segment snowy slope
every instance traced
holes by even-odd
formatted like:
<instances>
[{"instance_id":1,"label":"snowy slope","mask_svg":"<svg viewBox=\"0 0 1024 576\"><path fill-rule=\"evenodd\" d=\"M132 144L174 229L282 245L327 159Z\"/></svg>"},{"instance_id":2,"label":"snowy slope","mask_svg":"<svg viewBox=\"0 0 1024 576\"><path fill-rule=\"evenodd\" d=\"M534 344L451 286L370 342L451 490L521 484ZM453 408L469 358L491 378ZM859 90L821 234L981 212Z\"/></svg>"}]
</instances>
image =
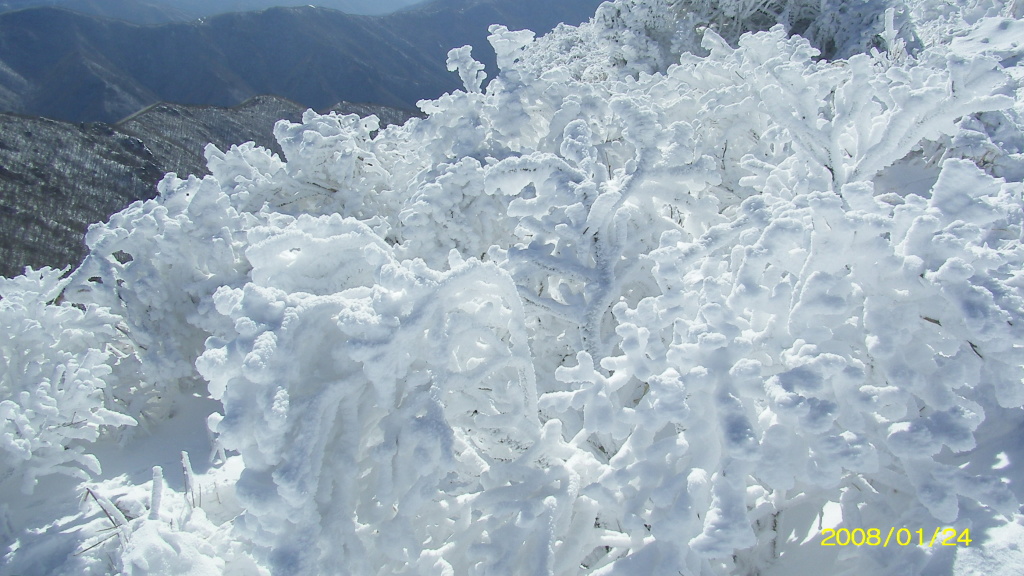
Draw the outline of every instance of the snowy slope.
<instances>
[{"instance_id":1,"label":"snowy slope","mask_svg":"<svg viewBox=\"0 0 1024 576\"><path fill-rule=\"evenodd\" d=\"M374 119L310 113L274 128L285 159L250 144L209 152L209 177L163 180L158 199L136 203L88 231L89 258L67 277L48 269L0 282L3 358L0 452L5 574L348 574L547 575L1020 574L1024 533L1024 247L1024 123L1014 3L864 5L795 0L760 5L723 1L694 16L693 3L670 0L616 0L581 27L561 27L543 38L494 25L490 35L502 73L488 81L469 49L452 50L447 61L465 89L419 105L427 116L379 131ZM866 23L859 33L830 27L841 14ZM834 60L786 28L794 19Z\"/></svg>"}]
</instances>

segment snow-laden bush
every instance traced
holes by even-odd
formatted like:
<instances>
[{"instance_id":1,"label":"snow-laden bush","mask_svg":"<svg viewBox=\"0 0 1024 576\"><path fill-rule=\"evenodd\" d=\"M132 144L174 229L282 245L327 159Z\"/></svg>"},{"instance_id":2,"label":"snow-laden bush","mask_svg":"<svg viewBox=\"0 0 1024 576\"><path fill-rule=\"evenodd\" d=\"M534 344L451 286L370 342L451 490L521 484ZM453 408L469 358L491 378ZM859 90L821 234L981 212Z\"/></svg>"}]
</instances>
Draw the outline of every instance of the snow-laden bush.
<instances>
[{"instance_id":1,"label":"snow-laden bush","mask_svg":"<svg viewBox=\"0 0 1024 576\"><path fill-rule=\"evenodd\" d=\"M218 286L234 280L247 270L236 239L242 218L223 193L205 194L197 191L220 191L212 178L182 180L170 175L158 185L163 198L175 200L136 202L104 223L91 226L86 238L90 253L74 275L75 281L67 292L69 299L97 302L118 313L134 343L134 353L141 362L143 378L159 393L167 395L195 375L194 361L202 351L205 338L217 323L209 294ZM180 197L170 197L170 190L187 189Z\"/></svg>"},{"instance_id":2,"label":"snow-laden bush","mask_svg":"<svg viewBox=\"0 0 1024 576\"><path fill-rule=\"evenodd\" d=\"M895 12L877 13L884 48L830 62L792 30L795 21L819 22L831 3L715 3L697 55L661 50L695 29L674 11L689 3L622 1L605 4L593 23L536 40L531 32L491 28L501 73L486 85L468 49L453 50L447 63L467 89L421 104L428 117L376 132L375 120L308 112L300 123L277 124L284 160L251 145L207 151L211 177L164 180L157 200L135 204L89 232L90 256L62 292L80 305L100 304L130 338L149 388L162 393L202 381L223 409L208 420L230 464L244 466L234 482L240 517L161 525L160 498L149 498L150 516L127 519L119 568L190 570L170 552L177 546L219 570L226 550L275 574L753 574L765 571L815 530L819 510L834 503L850 527L956 522L965 506L1013 516L1020 505L1000 477L979 475L953 464L1024 405L1024 315L1021 131L1018 75L1005 73L1022 53L1007 42L992 56L968 41L992 23L975 18L959 50L934 42L911 54L899 47ZM832 572L915 573L917 547L854 559ZM631 47L627 65L586 72L589 61ZM625 43L613 40L621 30L647 30ZM740 36L750 21L771 29ZM217 547L194 536L217 533ZM876 12L872 2L848 8Z\"/></svg>"},{"instance_id":3,"label":"snow-laden bush","mask_svg":"<svg viewBox=\"0 0 1024 576\"><path fill-rule=\"evenodd\" d=\"M921 47L909 9L904 3L890 0L709 0L621 0L602 4L592 20L577 27L562 26L540 39L530 50L530 62L525 65L536 72L560 65L580 79L597 80L624 75L663 72L685 53L707 54L701 43L705 31L710 29L734 47L744 33L765 31L779 25L789 34L799 35L808 40L824 58L847 58L855 54L898 47L917 49Z\"/></svg>"},{"instance_id":4,"label":"snow-laden bush","mask_svg":"<svg viewBox=\"0 0 1024 576\"><path fill-rule=\"evenodd\" d=\"M397 262L381 239L355 220L326 215L317 219L304 217L268 232L271 236L247 252L254 265L253 282L240 289L221 288L214 297L218 309L243 330L230 341L211 340L198 365L226 412L212 426L226 449L239 451L247 463L237 489L248 508L244 528L254 542L271 550L270 561L274 572L327 573L340 564L359 574L380 571L383 563L398 571L448 562L461 574L487 555L473 552L471 542L459 536L471 517L481 526L514 524L515 516L474 502L509 497L487 486L492 465L519 457L539 436L532 365L521 305L510 278L493 265L453 260L450 272L438 273L421 264ZM258 273L265 262L276 271L290 254L307 263L290 265L288 274L266 277ZM316 264L334 254L346 254L347 264L324 267ZM448 541L456 547L440 557L436 547ZM294 242L296 233L308 235L305 242ZM535 506L527 500L516 508Z\"/></svg>"},{"instance_id":5,"label":"snow-laden bush","mask_svg":"<svg viewBox=\"0 0 1024 576\"><path fill-rule=\"evenodd\" d=\"M89 472L99 472L99 462L87 450L87 444L96 440L104 427L130 426L137 422L123 413L125 407L117 402L111 381L112 365L120 354L116 326L118 318L101 307L92 306L82 309L57 301L69 281L64 271L47 268L36 270L29 268L26 274L12 279L0 278L0 447L0 488L11 482L25 493L31 493L39 477L58 472L86 479Z\"/></svg>"},{"instance_id":6,"label":"snow-laden bush","mask_svg":"<svg viewBox=\"0 0 1024 576\"><path fill-rule=\"evenodd\" d=\"M568 432L599 445L618 474L600 486L613 496L600 507L607 519L617 507L656 532L669 525L672 538L685 538L699 555L722 557L755 543L774 550L778 515L807 500L842 501L844 517L855 518L863 505L906 510L907 490L939 520L952 523L958 516L957 496L976 500L1011 515L1019 506L1011 492L996 479L974 477L934 459L944 449L959 453L975 447L974 432L984 419L987 402L1018 407L1024 403L1020 328L1013 325L1024 303L1012 287L1022 263L1020 193L988 177L970 163L947 160L930 199L910 195L898 207L872 198L870 184L843 188L855 209L833 192L751 197L729 221L692 240L679 233L663 234L661 247L649 254L662 295L614 307L621 352L599 363L610 374L601 375L589 354L580 353L577 367L559 369L555 375L579 388L541 397L544 412L567 422L582 408L584 419ZM678 489L680 516L670 520L653 497L667 479L651 470L662 461L679 462L678 475L699 475L706 489ZM624 399L640 397L635 409ZM971 240L985 239L981 251Z\"/></svg>"}]
</instances>

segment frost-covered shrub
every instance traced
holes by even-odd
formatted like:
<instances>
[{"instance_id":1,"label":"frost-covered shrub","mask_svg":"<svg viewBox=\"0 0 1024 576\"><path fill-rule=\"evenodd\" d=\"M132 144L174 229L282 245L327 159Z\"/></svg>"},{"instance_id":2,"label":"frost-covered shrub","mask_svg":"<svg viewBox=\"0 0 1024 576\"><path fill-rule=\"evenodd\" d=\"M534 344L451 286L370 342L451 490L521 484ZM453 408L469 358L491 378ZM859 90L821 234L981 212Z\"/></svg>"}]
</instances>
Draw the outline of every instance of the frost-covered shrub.
<instances>
[{"instance_id":1,"label":"frost-covered shrub","mask_svg":"<svg viewBox=\"0 0 1024 576\"><path fill-rule=\"evenodd\" d=\"M929 41L911 54L900 48L897 15L872 2L844 4L865 22L847 38L879 28L885 48L830 61L793 29L822 30L839 8L818 2L701 4L709 21L692 54L679 54L700 22L680 17L687 2L619 2L604 4L594 22L537 39L531 32L490 28L501 72L486 84L468 49L453 50L447 62L467 88L420 105L428 116L379 131L373 119L310 113L276 128L285 159L251 145L208 151L211 177L164 180L157 200L132 206L89 233L91 255L65 290L71 300L110 307L155 391L202 381L222 409L207 420L229 465L243 467L233 484L242 514L220 524L164 521L157 497L124 525L139 540L118 552L125 570L187 570L174 545L219 570L218 555L244 558L253 572L386 574L757 574L787 560L792 534L811 535L819 510L834 503L849 527L954 523L968 506L1012 516L1020 507L1003 481L953 465L1024 406L1024 313L1020 150L1024 148L1013 46L987 52L974 39L993 22L956 11L966 29L960 49ZM915 573L909 548L844 563L832 572Z\"/></svg>"},{"instance_id":2,"label":"frost-covered shrub","mask_svg":"<svg viewBox=\"0 0 1024 576\"><path fill-rule=\"evenodd\" d=\"M74 275L74 281L68 289L68 299L80 302L96 302L119 314L133 343L133 353L141 362L142 377L157 394L169 395L196 375L194 365L208 335L217 325L209 294L218 286L237 281L248 269L237 238L241 233L242 219L212 178L182 180L170 175L159 184L160 195L158 199L134 203L105 223L91 226L86 238L91 252ZM215 154L210 166L217 166Z\"/></svg>"},{"instance_id":3,"label":"frost-covered shrub","mask_svg":"<svg viewBox=\"0 0 1024 576\"><path fill-rule=\"evenodd\" d=\"M461 264L453 253L450 273L438 273L420 264L395 262L387 244L356 220L325 216L315 220L305 217L276 229L275 237L291 237L293 228L319 226L321 242L311 239L301 245L311 261L343 253L350 264L319 269L328 276L306 284L307 275L262 276L261 263L289 257L288 245L268 240L251 248L255 281L239 289L221 288L215 295L217 310L231 318L239 331L232 341L212 340L197 364L226 413L211 425L224 448L238 451L247 464L237 487L247 510L243 528L257 546L266 550L271 568L278 573L327 573L340 564L358 573L452 564L456 573L470 573L472 536L441 555L441 544L459 539L470 518L499 527L515 520L496 510L474 504L474 499L508 498L486 490L490 466L518 457L539 435L532 365L521 305L509 277L494 266L472 261Z\"/></svg>"},{"instance_id":4,"label":"frost-covered shrub","mask_svg":"<svg viewBox=\"0 0 1024 576\"><path fill-rule=\"evenodd\" d=\"M64 277L65 271L46 268L35 270L29 268L25 275L10 279L0 278L0 447L0 488L12 483L26 493L31 493L39 476L60 473L87 479L90 472L99 473L99 463L87 450L87 443L96 441L103 428L135 425L135 420L121 412L125 408L116 404L111 388L111 366L118 356L116 330L118 319L103 308L91 306L80 309L66 303L57 303L70 280Z\"/></svg>"},{"instance_id":5,"label":"frost-covered shrub","mask_svg":"<svg viewBox=\"0 0 1024 576\"><path fill-rule=\"evenodd\" d=\"M799 194L788 200L770 194L747 199L731 220L688 242L678 233L662 235L662 246L650 254L662 295L615 308L621 353L600 362L610 375L598 373L590 355L580 354L577 367L560 369L555 375L579 389L541 397L542 409L565 422L582 407L585 417L568 433L592 438L619 472L601 485L611 496L601 506L603 519L623 525L670 527L672 538L685 540L699 557L720 557L755 544L771 550L778 545L773 527L789 507L812 501L842 501L844 517L856 518L864 505L908 510L905 492L886 505L882 496L907 490L939 520L952 523L958 516L957 496L977 500L1009 515L1020 505L998 479L975 477L933 459L943 449L960 452L974 448L974 435L992 398L1004 406L1022 406L1021 330L1012 324L1024 303L1010 286L1020 265L1021 192L1000 184L967 162L947 161L930 199L910 195L897 207L872 198L870 185L847 186L850 207L834 192ZM656 498L666 479L650 472L655 462L686 462L678 474L700 477L699 491L692 484L676 493L680 517L667 516ZM643 382L645 390L636 408L629 408L630 380ZM974 239L985 239L986 249L972 249Z\"/></svg>"},{"instance_id":6,"label":"frost-covered shrub","mask_svg":"<svg viewBox=\"0 0 1024 576\"><path fill-rule=\"evenodd\" d=\"M824 59L845 58L874 49L887 50L899 40L902 46L920 47L909 11L902 3L888 0L764 0L616 0L603 3L592 20L577 27L561 26L543 38L529 50L528 68L538 72L561 66L578 78L586 80L663 72L685 53L706 55L702 40L705 32L710 29L734 47L745 33L763 31L779 26L789 34L799 35L809 41Z\"/></svg>"}]
</instances>

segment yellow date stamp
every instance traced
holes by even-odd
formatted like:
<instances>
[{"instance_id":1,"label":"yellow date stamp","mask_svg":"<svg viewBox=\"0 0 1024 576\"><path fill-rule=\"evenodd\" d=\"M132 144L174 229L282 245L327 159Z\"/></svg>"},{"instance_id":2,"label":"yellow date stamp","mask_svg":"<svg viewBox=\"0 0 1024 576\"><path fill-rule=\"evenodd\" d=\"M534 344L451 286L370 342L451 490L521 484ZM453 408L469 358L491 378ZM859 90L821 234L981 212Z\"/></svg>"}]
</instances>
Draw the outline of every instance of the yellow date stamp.
<instances>
[{"instance_id":1,"label":"yellow date stamp","mask_svg":"<svg viewBox=\"0 0 1024 576\"><path fill-rule=\"evenodd\" d=\"M958 530L948 527L938 527L933 531L927 531L923 529L912 530L906 527L900 528L890 527L887 532L879 528L871 528L867 529L859 528L850 529L844 528L828 528L821 530L822 539L821 546L869 546L873 547L904 546L919 546L923 547L944 546L970 546L971 541L969 528Z\"/></svg>"}]
</instances>

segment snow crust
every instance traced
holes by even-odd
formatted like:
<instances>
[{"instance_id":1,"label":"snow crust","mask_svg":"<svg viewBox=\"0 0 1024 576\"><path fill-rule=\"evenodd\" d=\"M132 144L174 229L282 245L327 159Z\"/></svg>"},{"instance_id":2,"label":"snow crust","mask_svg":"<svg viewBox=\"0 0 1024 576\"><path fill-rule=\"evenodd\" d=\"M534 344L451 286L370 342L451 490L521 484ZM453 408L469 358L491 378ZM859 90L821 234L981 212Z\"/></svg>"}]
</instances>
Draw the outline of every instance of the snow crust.
<instances>
[{"instance_id":1,"label":"snow crust","mask_svg":"<svg viewBox=\"0 0 1024 576\"><path fill-rule=\"evenodd\" d=\"M420 105L428 117L378 131L376 119L306 113L301 123L280 122L274 130L286 159L250 144L206 151L211 177L164 178L156 200L135 203L88 232L89 257L72 273L47 269L0 281L3 360L0 403L0 540L7 547L0 573L593 575L854 574L1017 574L1020 564L1024 382L1024 125L1017 39L1022 25L1013 3L929 4L782 2L744 13L746 3L619 0L602 5L592 22L537 38L530 32L490 27L501 71L488 82L467 47L452 51L447 62L466 89ZM821 526L971 529L975 544L961 549L819 547ZM175 458L144 448L155 435ZM835 28L853 10L861 27Z\"/></svg>"}]
</instances>

